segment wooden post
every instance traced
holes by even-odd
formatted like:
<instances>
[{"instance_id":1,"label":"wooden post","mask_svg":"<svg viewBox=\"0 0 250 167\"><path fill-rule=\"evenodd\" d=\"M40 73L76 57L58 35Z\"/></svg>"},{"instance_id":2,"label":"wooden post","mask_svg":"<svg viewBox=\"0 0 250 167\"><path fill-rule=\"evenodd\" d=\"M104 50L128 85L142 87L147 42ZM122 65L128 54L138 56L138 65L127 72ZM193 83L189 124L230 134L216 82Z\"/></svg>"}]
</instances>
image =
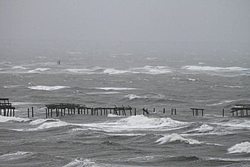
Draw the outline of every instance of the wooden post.
<instances>
[{"instance_id":1,"label":"wooden post","mask_svg":"<svg viewBox=\"0 0 250 167\"><path fill-rule=\"evenodd\" d=\"M31 110L32 108L32 117L34 117L34 108L32 106Z\"/></svg>"},{"instance_id":2,"label":"wooden post","mask_svg":"<svg viewBox=\"0 0 250 167\"><path fill-rule=\"evenodd\" d=\"M15 117L15 107L13 110L13 117Z\"/></svg>"},{"instance_id":3,"label":"wooden post","mask_svg":"<svg viewBox=\"0 0 250 167\"><path fill-rule=\"evenodd\" d=\"M175 107L175 115L177 115L177 111Z\"/></svg>"},{"instance_id":4,"label":"wooden post","mask_svg":"<svg viewBox=\"0 0 250 167\"><path fill-rule=\"evenodd\" d=\"M202 116L204 116L204 109L202 109Z\"/></svg>"},{"instance_id":5,"label":"wooden post","mask_svg":"<svg viewBox=\"0 0 250 167\"><path fill-rule=\"evenodd\" d=\"M163 113L165 113L165 108L163 108Z\"/></svg>"},{"instance_id":6,"label":"wooden post","mask_svg":"<svg viewBox=\"0 0 250 167\"><path fill-rule=\"evenodd\" d=\"M222 111L222 115L224 118L225 115L224 108Z\"/></svg>"},{"instance_id":7,"label":"wooden post","mask_svg":"<svg viewBox=\"0 0 250 167\"><path fill-rule=\"evenodd\" d=\"M136 117L136 108L134 108L134 114Z\"/></svg>"},{"instance_id":8,"label":"wooden post","mask_svg":"<svg viewBox=\"0 0 250 167\"><path fill-rule=\"evenodd\" d=\"M46 114L46 120L48 115L47 112L47 108L45 108Z\"/></svg>"}]
</instances>

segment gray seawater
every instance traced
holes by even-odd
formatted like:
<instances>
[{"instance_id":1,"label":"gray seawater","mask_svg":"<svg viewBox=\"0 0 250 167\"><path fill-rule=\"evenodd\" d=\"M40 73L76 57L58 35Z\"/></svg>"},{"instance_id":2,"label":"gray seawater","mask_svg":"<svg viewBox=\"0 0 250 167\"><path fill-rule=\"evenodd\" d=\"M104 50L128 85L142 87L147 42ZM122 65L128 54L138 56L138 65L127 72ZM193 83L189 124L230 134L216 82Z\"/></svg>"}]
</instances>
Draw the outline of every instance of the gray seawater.
<instances>
[{"instance_id":1,"label":"gray seawater","mask_svg":"<svg viewBox=\"0 0 250 167\"><path fill-rule=\"evenodd\" d=\"M155 56L154 54L138 55L128 53L110 54L97 52L93 53L86 53L69 51L59 56L54 56L43 54L27 58L9 57L0 61L0 89L1 97L8 97L17 110L15 118L0 116L0 166L26 167L31 166L61 166L65 167L120 166L128 167L147 166L222 166L226 167L233 166L239 166L243 167L250 166L250 118L241 118L231 117L230 108L236 103L250 103L250 80L249 55L243 55L241 61L237 57L225 58L210 57L206 58L181 56L174 58ZM81 104L91 107L98 107L129 106L137 108L137 116L120 116L110 115L106 116L70 115L45 119L45 105L51 103L74 103ZM191 107L205 108L205 116L192 117ZM27 118L27 110L30 106L35 108L35 118ZM142 116L142 108L148 108L151 113L146 116ZM170 108L177 108L177 115L170 115ZM226 110L226 117L221 117L222 109ZM57 60L61 60L61 65L57 65ZM163 108L167 109L163 115ZM156 112L152 112L154 107Z\"/></svg>"}]
</instances>

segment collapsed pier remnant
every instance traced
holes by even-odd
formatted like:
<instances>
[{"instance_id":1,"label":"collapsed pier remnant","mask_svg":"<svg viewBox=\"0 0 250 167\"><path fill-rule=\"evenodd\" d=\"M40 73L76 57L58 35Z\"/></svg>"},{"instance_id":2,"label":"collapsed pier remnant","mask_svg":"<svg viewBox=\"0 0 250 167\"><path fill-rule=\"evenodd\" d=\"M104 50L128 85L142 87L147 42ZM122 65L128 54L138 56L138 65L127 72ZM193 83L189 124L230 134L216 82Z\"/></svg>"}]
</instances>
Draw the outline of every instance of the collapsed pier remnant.
<instances>
[{"instance_id":1,"label":"collapsed pier remnant","mask_svg":"<svg viewBox=\"0 0 250 167\"><path fill-rule=\"evenodd\" d=\"M0 98L0 115L5 116L13 116L14 118L15 114L15 107L12 106L12 103L9 102L9 98Z\"/></svg>"},{"instance_id":2,"label":"collapsed pier remnant","mask_svg":"<svg viewBox=\"0 0 250 167\"><path fill-rule=\"evenodd\" d=\"M198 116L199 115L199 111L203 112L202 113L202 116L204 116L204 109L198 108L189 108L192 110L193 114L193 116Z\"/></svg>"},{"instance_id":3,"label":"collapsed pier remnant","mask_svg":"<svg viewBox=\"0 0 250 167\"><path fill-rule=\"evenodd\" d=\"M242 117L245 116L250 116L248 111L250 110L250 104L234 104L236 105L232 107L231 110L232 116L238 116L236 117L240 116Z\"/></svg>"},{"instance_id":4,"label":"collapsed pier remnant","mask_svg":"<svg viewBox=\"0 0 250 167\"><path fill-rule=\"evenodd\" d=\"M58 117L61 115L61 116L65 116L66 114L71 115L79 114L90 115L108 115L109 113L111 114L118 115L122 115L126 116L127 115L126 111L129 111L130 115L133 115L132 112L132 107L128 106L129 107L123 107L125 106L119 107L116 106L112 107L88 107L84 105L67 103L58 103L54 104L50 104L44 106L46 106L46 118L50 116L51 117L53 117L53 112L55 112L55 116ZM136 108L134 111L134 115L137 115L136 114Z\"/></svg>"}]
</instances>

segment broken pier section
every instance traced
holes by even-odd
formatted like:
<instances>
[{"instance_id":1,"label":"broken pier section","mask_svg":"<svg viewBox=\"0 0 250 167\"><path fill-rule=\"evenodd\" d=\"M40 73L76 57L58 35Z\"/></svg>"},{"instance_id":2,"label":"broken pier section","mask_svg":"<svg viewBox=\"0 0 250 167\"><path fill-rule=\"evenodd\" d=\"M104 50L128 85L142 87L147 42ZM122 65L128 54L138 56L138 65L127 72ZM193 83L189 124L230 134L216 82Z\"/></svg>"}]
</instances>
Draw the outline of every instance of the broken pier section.
<instances>
[{"instance_id":1,"label":"broken pier section","mask_svg":"<svg viewBox=\"0 0 250 167\"><path fill-rule=\"evenodd\" d=\"M46 107L46 118L49 117L53 117L53 113L54 113L56 117L60 116L65 116L66 114L71 115L79 114L90 115L107 115L109 114L122 115L126 116L127 115L126 111L129 111L130 115L131 115L136 115L136 110L134 107L134 114L132 112L132 107L128 106L129 107L123 107L125 106L119 107L116 106L112 107L88 107L84 105L67 103L58 103L56 104L51 104L45 105Z\"/></svg>"}]
</instances>

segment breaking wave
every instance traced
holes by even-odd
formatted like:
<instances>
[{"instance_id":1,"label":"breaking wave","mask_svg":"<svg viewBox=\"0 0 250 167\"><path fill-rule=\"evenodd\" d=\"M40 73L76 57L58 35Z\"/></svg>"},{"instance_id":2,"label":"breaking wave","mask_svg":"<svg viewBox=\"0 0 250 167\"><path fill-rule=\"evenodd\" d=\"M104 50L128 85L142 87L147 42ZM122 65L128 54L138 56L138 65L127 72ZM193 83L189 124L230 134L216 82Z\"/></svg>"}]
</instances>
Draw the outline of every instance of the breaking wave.
<instances>
[{"instance_id":1,"label":"breaking wave","mask_svg":"<svg viewBox=\"0 0 250 167\"><path fill-rule=\"evenodd\" d=\"M132 116L115 121L102 123L90 124L85 124L81 125L84 126L97 130L101 130L109 132L113 132L132 131L142 131L146 130L161 131L165 131L182 128L190 124L186 122L177 121L170 118L150 118L142 115L138 115L136 116Z\"/></svg>"},{"instance_id":2,"label":"breaking wave","mask_svg":"<svg viewBox=\"0 0 250 167\"><path fill-rule=\"evenodd\" d=\"M21 122L26 122L31 120L27 118L14 117L10 117L2 116L0 114L0 122L6 122L10 121Z\"/></svg>"},{"instance_id":3,"label":"breaking wave","mask_svg":"<svg viewBox=\"0 0 250 167\"><path fill-rule=\"evenodd\" d=\"M202 144L204 143L193 139L186 138L178 134L174 133L170 135L165 135L157 140L156 139L156 143L163 144L167 143L180 142L193 145L196 144Z\"/></svg>"},{"instance_id":4,"label":"breaking wave","mask_svg":"<svg viewBox=\"0 0 250 167\"><path fill-rule=\"evenodd\" d=\"M77 158L73 160L67 164L62 167L98 167L101 165L99 165L95 162L93 160L80 158Z\"/></svg>"},{"instance_id":5,"label":"breaking wave","mask_svg":"<svg viewBox=\"0 0 250 167\"><path fill-rule=\"evenodd\" d=\"M9 161L20 159L25 158L33 154L32 152L17 151L17 152L12 153L4 154L0 156L0 160Z\"/></svg>"},{"instance_id":6,"label":"breaking wave","mask_svg":"<svg viewBox=\"0 0 250 167\"><path fill-rule=\"evenodd\" d=\"M250 142L242 142L240 143L235 145L228 149L228 153L232 154L237 153L250 153Z\"/></svg>"},{"instance_id":7,"label":"breaking wave","mask_svg":"<svg viewBox=\"0 0 250 167\"><path fill-rule=\"evenodd\" d=\"M195 129L188 131L188 133L194 133L192 132L197 133L207 133L212 131L215 129L211 126L206 124L202 124L201 126Z\"/></svg>"}]
</instances>

